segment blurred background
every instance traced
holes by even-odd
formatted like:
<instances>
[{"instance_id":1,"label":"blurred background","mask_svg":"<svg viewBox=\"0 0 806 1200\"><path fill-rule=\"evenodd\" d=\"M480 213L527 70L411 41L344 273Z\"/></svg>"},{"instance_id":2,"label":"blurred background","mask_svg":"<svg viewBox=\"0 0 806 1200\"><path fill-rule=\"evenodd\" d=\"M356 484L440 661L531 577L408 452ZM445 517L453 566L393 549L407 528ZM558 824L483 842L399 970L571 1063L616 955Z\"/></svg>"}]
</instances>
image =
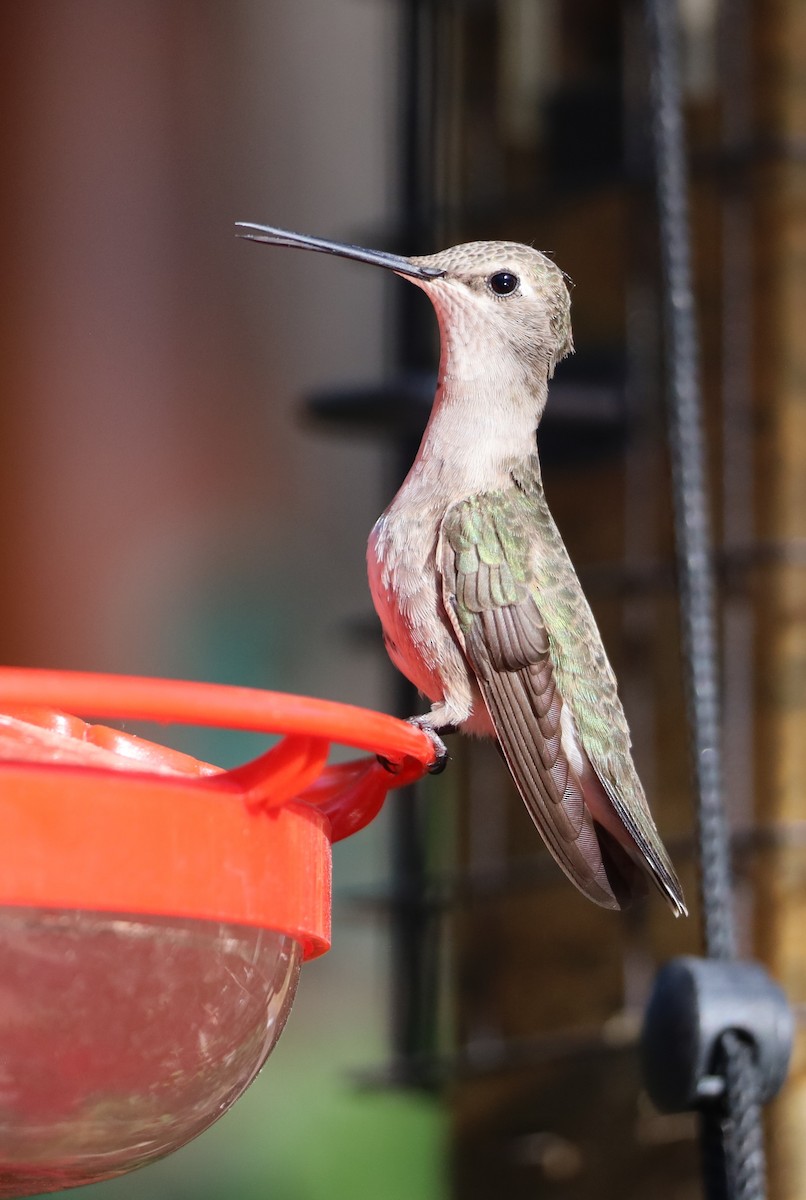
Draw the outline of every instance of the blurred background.
<instances>
[{"instance_id":1,"label":"blurred background","mask_svg":"<svg viewBox=\"0 0 806 1200\"><path fill-rule=\"evenodd\" d=\"M532 1197L693 1197L700 1194L694 1121L657 1115L641 1092L635 1045L646 993L658 961L699 946L664 420L657 240L648 121L648 65L641 4L628 0L30 0L0 9L3 120L0 541L7 566L0 602L0 657L10 663L196 678L270 687L408 713L415 702L387 665L365 587L365 536L396 488L424 422L436 372L436 329L428 300L398 279L349 263L236 242L233 222L246 219L412 254L475 238L523 239L551 253L572 279L576 357L559 368L540 441L549 500L598 617L630 717L640 771L694 912L676 923L656 899L620 920L585 903L548 860L489 747L461 744L447 775L393 801L370 829L336 848L333 951L306 967L288 1028L265 1073L215 1129L165 1162L90 1191L109 1200L272 1196L277 1200ZM796 0L680 0L695 244L719 581L727 778L744 949L766 961L798 1010L806 998L802 926L806 911L806 404L806 8ZM773 1196L803 1195L803 1050L799 1041L790 1081L768 1118ZM188 738L184 746L225 765L246 756L243 745Z\"/></svg>"}]
</instances>

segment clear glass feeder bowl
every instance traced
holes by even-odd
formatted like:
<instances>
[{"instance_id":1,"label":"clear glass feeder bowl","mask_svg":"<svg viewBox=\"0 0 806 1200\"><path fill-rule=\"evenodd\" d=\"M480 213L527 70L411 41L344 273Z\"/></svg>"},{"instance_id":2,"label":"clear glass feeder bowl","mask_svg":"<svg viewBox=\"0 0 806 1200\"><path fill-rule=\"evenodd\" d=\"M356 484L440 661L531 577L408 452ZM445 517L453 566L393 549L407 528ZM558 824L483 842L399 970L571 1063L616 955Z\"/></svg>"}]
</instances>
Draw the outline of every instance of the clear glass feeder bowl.
<instances>
[{"instance_id":1,"label":"clear glass feeder bowl","mask_svg":"<svg viewBox=\"0 0 806 1200\"><path fill-rule=\"evenodd\" d=\"M160 1157L198 1135L231 1106L260 1070L281 1033L295 995L302 958L302 946L288 935L265 929L195 919L6 907L0 909L0 1034L5 1049L0 1072L0 1196L21 1196L80 1185L126 1172Z\"/></svg>"},{"instance_id":2,"label":"clear glass feeder bowl","mask_svg":"<svg viewBox=\"0 0 806 1200\"><path fill-rule=\"evenodd\" d=\"M324 953L330 945L331 844L362 829L377 814L389 789L421 776L434 752L422 731L379 714L330 702L218 685L0 667L0 816L5 851L0 877L0 1197L23 1196L99 1181L157 1160L203 1131L229 1108L258 1073L281 1033L295 994L302 960ZM67 714L75 710L118 718L234 728L282 735L281 741L252 761L225 772L163 746ZM327 766L328 747L335 739L401 764L393 776L373 758Z\"/></svg>"}]
</instances>

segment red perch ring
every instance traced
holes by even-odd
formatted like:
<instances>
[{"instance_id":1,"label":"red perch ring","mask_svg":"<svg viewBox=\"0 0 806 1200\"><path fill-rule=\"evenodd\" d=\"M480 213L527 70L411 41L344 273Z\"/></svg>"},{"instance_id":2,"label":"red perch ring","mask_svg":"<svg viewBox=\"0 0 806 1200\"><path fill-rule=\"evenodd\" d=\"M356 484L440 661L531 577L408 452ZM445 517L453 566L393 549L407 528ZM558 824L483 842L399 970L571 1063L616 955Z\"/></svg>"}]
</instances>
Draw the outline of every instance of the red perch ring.
<instances>
[{"instance_id":1,"label":"red perch ring","mask_svg":"<svg viewBox=\"0 0 806 1200\"><path fill-rule=\"evenodd\" d=\"M0 904L166 914L282 929L301 942L307 959L325 951L330 941L330 844L361 829L377 814L388 790L420 776L434 757L429 738L411 725L380 713L343 704L247 688L191 682L32 669L0 668L0 811L5 849L0 882ZM225 772L170 749L102 726L91 726L56 709L89 716L220 727L284 735L281 742L259 758ZM372 758L328 767L325 761L332 741L381 755L401 766L393 776Z\"/></svg>"}]
</instances>

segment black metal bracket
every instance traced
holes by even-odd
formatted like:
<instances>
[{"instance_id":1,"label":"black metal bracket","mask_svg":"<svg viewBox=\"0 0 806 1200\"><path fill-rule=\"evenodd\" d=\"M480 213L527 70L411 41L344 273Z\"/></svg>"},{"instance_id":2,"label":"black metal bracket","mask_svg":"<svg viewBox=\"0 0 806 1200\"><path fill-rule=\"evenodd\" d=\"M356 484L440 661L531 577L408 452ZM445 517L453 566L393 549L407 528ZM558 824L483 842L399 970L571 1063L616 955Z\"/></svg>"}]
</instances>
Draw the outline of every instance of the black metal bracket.
<instances>
[{"instance_id":1,"label":"black metal bracket","mask_svg":"<svg viewBox=\"0 0 806 1200\"><path fill-rule=\"evenodd\" d=\"M647 1010L642 1039L644 1081L653 1103L664 1112L697 1111L721 1099L726 1085L717 1067L722 1039L730 1031L751 1044L756 1071L759 1103L765 1104L777 1094L786 1078L794 1040L794 1017L784 992L758 962L729 961L683 956L670 961L659 971Z\"/></svg>"}]
</instances>

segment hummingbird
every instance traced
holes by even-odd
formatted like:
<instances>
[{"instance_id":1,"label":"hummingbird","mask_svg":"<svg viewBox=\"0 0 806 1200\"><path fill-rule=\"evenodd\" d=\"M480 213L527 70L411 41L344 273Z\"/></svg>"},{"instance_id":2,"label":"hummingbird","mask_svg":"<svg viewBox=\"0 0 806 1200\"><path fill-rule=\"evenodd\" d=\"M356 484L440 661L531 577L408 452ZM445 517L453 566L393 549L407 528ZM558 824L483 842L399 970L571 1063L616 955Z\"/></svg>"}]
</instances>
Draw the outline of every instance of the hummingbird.
<instances>
[{"instance_id":1,"label":"hummingbird","mask_svg":"<svg viewBox=\"0 0 806 1200\"><path fill-rule=\"evenodd\" d=\"M437 390L421 445L401 487L370 533L367 555L370 588L390 659L431 703L430 712L410 719L433 739L438 767L448 758L440 734L456 730L495 738L529 814L559 867L586 897L607 909L621 909L646 892L649 879L679 917L687 912L679 880L658 833L633 762L630 733L597 625L545 498L536 436L556 364L573 350L569 288L554 260L528 245L501 241L469 242L429 255L406 257L245 222L237 225L239 236L258 242L337 255L389 269L426 291L437 313L441 348Z\"/></svg>"}]
</instances>

